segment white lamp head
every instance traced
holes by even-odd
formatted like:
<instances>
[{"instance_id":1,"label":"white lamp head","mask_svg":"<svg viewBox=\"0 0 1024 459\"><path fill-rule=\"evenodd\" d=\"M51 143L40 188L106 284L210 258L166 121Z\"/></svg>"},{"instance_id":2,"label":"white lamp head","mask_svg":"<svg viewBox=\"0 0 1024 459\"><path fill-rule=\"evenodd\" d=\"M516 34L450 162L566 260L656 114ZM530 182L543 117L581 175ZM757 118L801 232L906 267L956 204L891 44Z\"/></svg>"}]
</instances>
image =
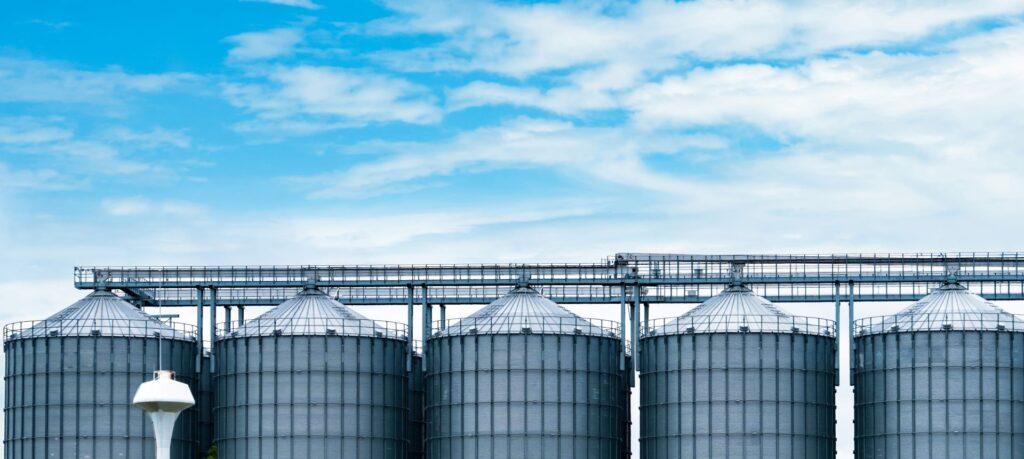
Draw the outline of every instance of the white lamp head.
<instances>
[{"instance_id":1,"label":"white lamp head","mask_svg":"<svg viewBox=\"0 0 1024 459\"><path fill-rule=\"evenodd\" d=\"M159 370L154 373L154 379L140 385L133 399L133 405L147 412L153 424L157 455L158 459L170 458L171 438L173 434L174 426L179 413L195 404L194 398L188 385L174 380L174 371Z\"/></svg>"}]
</instances>

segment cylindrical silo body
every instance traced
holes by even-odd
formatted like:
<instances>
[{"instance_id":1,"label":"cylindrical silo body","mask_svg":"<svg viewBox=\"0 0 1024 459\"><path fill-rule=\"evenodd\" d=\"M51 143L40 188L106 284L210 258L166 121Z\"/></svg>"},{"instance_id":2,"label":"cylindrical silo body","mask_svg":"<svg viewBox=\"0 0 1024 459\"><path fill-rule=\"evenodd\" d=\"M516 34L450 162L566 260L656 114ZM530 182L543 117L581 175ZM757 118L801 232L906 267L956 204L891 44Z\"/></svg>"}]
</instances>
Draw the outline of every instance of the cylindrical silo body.
<instances>
[{"instance_id":1,"label":"cylindrical silo body","mask_svg":"<svg viewBox=\"0 0 1024 459\"><path fill-rule=\"evenodd\" d=\"M218 364L214 376L214 428L218 457L231 459L300 457L405 458L407 453L408 388L406 366L407 344L404 327L366 319L315 289L308 289L263 315L219 336L214 349Z\"/></svg>"},{"instance_id":2,"label":"cylindrical silo body","mask_svg":"<svg viewBox=\"0 0 1024 459\"><path fill-rule=\"evenodd\" d=\"M642 458L835 458L835 400L837 343L834 332L834 322L822 319L789 316L743 286L732 286L683 316L665 321L653 321L640 340L640 450Z\"/></svg>"},{"instance_id":3,"label":"cylindrical silo body","mask_svg":"<svg viewBox=\"0 0 1024 459\"><path fill-rule=\"evenodd\" d=\"M45 458L118 458L141 459L155 456L152 426L144 411L132 406L132 399L139 385L147 381L160 364L177 372L179 381L195 387L194 358L196 352L195 333L187 326L172 326L148 316L110 292L97 291L47 320L37 322L9 324L5 329L5 412L4 457L12 459ZM183 411L177 422L172 439L172 458L193 459L196 448L196 409Z\"/></svg>"},{"instance_id":4,"label":"cylindrical silo body","mask_svg":"<svg viewBox=\"0 0 1024 459\"><path fill-rule=\"evenodd\" d=\"M545 457L572 458L619 458L622 452L626 405L623 376L619 366L621 343L615 332L618 324L589 321L578 317L527 287L519 287L475 314L450 325L429 338L426 345L427 373L426 382L427 458L522 458Z\"/></svg>"},{"instance_id":5,"label":"cylindrical silo body","mask_svg":"<svg viewBox=\"0 0 1024 459\"><path fill-rule=\"evenodd\" d=\"M858 320L855 326L855 356L853 381L855 390L855 452L857 458L1024 458L1024 322L955 283L949 283L937 289L920 301L896 315Z\"/></svg>"}]
</instances>

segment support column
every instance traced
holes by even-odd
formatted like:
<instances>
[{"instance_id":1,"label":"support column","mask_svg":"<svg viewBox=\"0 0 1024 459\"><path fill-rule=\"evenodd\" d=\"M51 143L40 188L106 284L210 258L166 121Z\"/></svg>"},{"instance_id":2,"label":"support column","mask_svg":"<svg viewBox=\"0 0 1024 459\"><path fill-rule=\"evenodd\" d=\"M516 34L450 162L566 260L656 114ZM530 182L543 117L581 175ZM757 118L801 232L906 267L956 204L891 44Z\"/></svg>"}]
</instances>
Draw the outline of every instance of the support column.
<instances>
[{"instance_id":1,"label":"support column","mask_svg":"<svg viewBox=\"0 0 1024 459\"><path fill-rule=\"evenodd\" d=\"M854 303L854 283L851 279L848 286L848 314L847 335L849 350L849 383L852 387L853 381L853 371L855 364L854 331L855 304Z\"/></svg>"},{"instance_id":2,"label":"support column","mask_svg":"<svg viewBox=\"0 0 1024 459\"><path fill-rule=\"evenodd\" d=\"M631 387L635 387L636 371L639 367L639 358L638 337L640 328L641 290L639 284L634 286L634 298L631 321L632 361L633 365L630 374L630 383Z\"/></svg>"},{"instance_id":3,"label":"support column","mask_svg":"<svg viewBox=\"0 0 1024 459\"><path fill-rule=\"evenodd\" d=\"M428 366L427 361L427 345L426 341L430 336L432 327L431 324L431 308L428 299L428 289L425 283L422 287L422 318L423 322L422 331L423 339L421 352L422 358L422 370L425 374Z\"/></svg>"},{"instance_id":4,"label":"support column","mask_svg":"<svg viewBox=\"0 0 1024 459\"><path fill-rule=\"evenodd\" d=\"M245 319L245 306L239 304L238 309L238 318L237 327L240 328L244 325Z\"/></svg>"},{"instance_id":5,"label":"support column","mask_svg":"<svg viewBox=\"0 0 1024 459\"><path fill-rule=\"evenodd\" d=\"M619 327L621 349L620 358L620 371L625 371L626 335L625 325L626 323L626 287L624 283L621 288L620 318Z\"/></svg>"},{"instance_id":6,"label":"support column","mask_svg":"<svg viewBox=\"0 0 1024 459\"><path fill-rule=\"evenodd\" d=\"M408 349L406 367L407 365L407 372L411 373L414 348L413 342L414 338L414 300L415 288L411 285L407 285L407 292L408 301L407 308L407 345Z\"/></svg>"},{"instance_id":7,"label":"support column","mask_svg":"<svg viewBox=\"0 0 1024 459\"><path fill-rule=\"evenodd\" d=\"M644 302L643 317L643 329L646 331L649 327L649 322L650 302Z\"/></svg>"},{"instance_id":8,"label":"support column","mask_svg":"<svg viewBox=\"0 0 1024 459\"><path fill-rule=\"evenodd\" d=\"M232 313L231 306L225 304L224 308L225 310L225 332L230 333L232 330Z\"/></svg>"},{"instance_id":9,"label":"support column","mask_svg":"<svg viewBox=\"0 0 1024 459\"><path fill-rule=\"evenodd\" d=\"M197 352L195 360L195 369L197 374L201 372L201 367L203 351L203 341L204 337L203 328L204 316L203 312L204 302L204 289L200 286L197 290Z\"/></svg>"},{"instance_id":10,"label":"support column","mask_svg":"<svg viewBox=\"0 0 1024 459\"><path fill-rule=\"evenodd\" d=\"M443 304L439 304L440 321L440 325L439 325L441 330L445 330L446 328L446 305L442 303Z\"/></svg>"},{"instance_id":11,"label":"support column","mask_svg":"<svg viewBox=\"0 0 1024 459\"><path fill-rule=\"evenodd\" d=\"M211 343L210 350L211 357L210 362L210 373L215 373L215 365L214 344L216 340L217 300L217 289L211 286L210 291L210 339Z\"/></svg>"},{"instance_id":12,"label":"support column","mask_svg":"<svg viewBox=\"0 0 1024 459\"><path fill-rule=\"evenodd\" d=\"M840 333L841 327L841 305L840 286L840 282L836 281L834 284L834 297L835 315L834 330L837 346L841 345L841 340L844 334ZM835 357L835 367L838 373L840 366L838 350L837 348L837 353ZM838 378L834 383L838 386L840 382Z\"/></svg>"}]
</instances>

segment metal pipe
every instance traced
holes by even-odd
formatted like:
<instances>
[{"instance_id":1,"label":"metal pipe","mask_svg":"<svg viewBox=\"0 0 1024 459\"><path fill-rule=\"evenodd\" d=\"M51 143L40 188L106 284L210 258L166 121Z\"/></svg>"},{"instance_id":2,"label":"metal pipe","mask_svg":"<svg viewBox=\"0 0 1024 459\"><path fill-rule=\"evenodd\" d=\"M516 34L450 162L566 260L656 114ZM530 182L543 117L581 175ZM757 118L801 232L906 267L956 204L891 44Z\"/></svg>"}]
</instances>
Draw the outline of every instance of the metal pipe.
<instances>
[{"instance_id":1,"label":"metal pipe","mask_svg":"<svg viewBox=\"0 0 1024 459\"><path fill-rule=\"evenodd\" d=\"M210 291L210 339L211 343L210 350L210 373L215 372L215 365L214 344L216 340L216 330L217 308L217 289L211 286Z\"/></svg>"},{"instance_id":2,"label":"metal pipe","mask_svg":"<svg viewBox=\"0 0 1024 459\"><path fill-rule=\"evenodd\" d=\"M407 353L406 372L412 372L412 364L414 349L413 341L414 339L414 309L415 293L414 288L411 284L407 286L407 297L408 301L407 308L407 343L408 351Z\"/></svg>"},{"instance_id":3,"label":"metal pipe","mask_svg":"<svg viewBox=\"0 0 1024 459\"><path fill-rule=\"evenodd\" d=\"M837 280L834 284L834 297L835 315L834 332L837 346L841 345L841 338L845 335L840 332L841 328L841 307L840 284ZM838 349L835 358L835 366L837 373L840 369ZM835 383L838 387L840 381L837 377Z\"/></svg>"},{"instance_id":4,"label":"metal pipe","mask_svg":"<svg viewBox=\"0 0 1024 459\"><path fill-rule=\"evenodd\" d=\"M203 349L203 339L204 335L203 330L203 323L204 289L198 286L197 291L197 348L196 346L197 352L195 362L195 369L197 374L201 372L201 368Z\"/></svg>"}]
</instances>

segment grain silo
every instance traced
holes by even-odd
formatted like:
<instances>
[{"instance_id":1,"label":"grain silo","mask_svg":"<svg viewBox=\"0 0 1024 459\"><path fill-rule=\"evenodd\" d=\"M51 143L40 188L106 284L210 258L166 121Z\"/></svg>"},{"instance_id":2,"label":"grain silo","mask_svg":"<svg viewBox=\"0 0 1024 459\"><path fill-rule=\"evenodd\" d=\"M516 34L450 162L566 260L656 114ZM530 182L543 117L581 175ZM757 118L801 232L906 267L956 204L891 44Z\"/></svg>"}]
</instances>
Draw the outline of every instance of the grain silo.
<instances>
[{"instance_id":1,"label":"grain silo","mask_svg":"<svg viewBox=\"0 0 1024 459\"><path fill-rule=\"evenodd\" d=\"M155 453L152 427L144 412L132 406L132 399L138 386L147 380L160 365L177 370L180 381L195 387L194 358L196 351L195 332L190 326L164 324L108 291L97 290L46 320L9 324L4 331L6 400L5 413L4 457L12 459L33 458L134 458L153 457ZM190 409L181 414L172 437L172 457L184 459L196 457L196 410Z\"/></svg>"},{"instance_id":2,"label":"grain silo","mask_svg":"<svg viewBox=\"0 0 1024 459\"><path fill-rule=\"evenodd\" d=\"M406 366L407 342L405 326L369 320L314 288L305 288L298 295L230 332L220 333L214 349L218 364L214 377L214 419L215 441L220 458L350 457L405 458L407 451L406 429L408 388Z\"/></svg>"},{"instance_id":3,"label":"grain silo","mask_svg":"<svg viewBox=\"0 0 1024 459\"><path fill-rule=\"evenodd\" d=\"M863 319L855 323L855 360L853 380L855 389L855 452L858 458L967 458L1024 458L1024 322L954 282L948 282L896 315Z\"/></svg>"},{"instance_id":4,"label":"grain silo","mask_svg":"<svg viewBox=\"0 0 1024 459\"><path fill-rule=\"evenodd\" d=\"M624 376L619 367L621 347L616 324L582 319L526 286L519 287L473 314L432 335L426 343L427 375L426 379L427 457L436 459L474 457L503 458L545 457L572 458L619 458L624 440L622 436L628 401L623 399Z\"/></svg>"},{"instance_id":5,"label":"grain silo","mask_svg":"<svg viewBox=\"0 0 1024 459\"><path fill-rule=\"evenodd\" d=\"M837 342L834 333L834 322L822 319L794 317L782 311L744 286L735 284L678 318L652 321L640 340L640 450L642 458L835 458L835 399Z\"/></svg>"}]
</instances>

